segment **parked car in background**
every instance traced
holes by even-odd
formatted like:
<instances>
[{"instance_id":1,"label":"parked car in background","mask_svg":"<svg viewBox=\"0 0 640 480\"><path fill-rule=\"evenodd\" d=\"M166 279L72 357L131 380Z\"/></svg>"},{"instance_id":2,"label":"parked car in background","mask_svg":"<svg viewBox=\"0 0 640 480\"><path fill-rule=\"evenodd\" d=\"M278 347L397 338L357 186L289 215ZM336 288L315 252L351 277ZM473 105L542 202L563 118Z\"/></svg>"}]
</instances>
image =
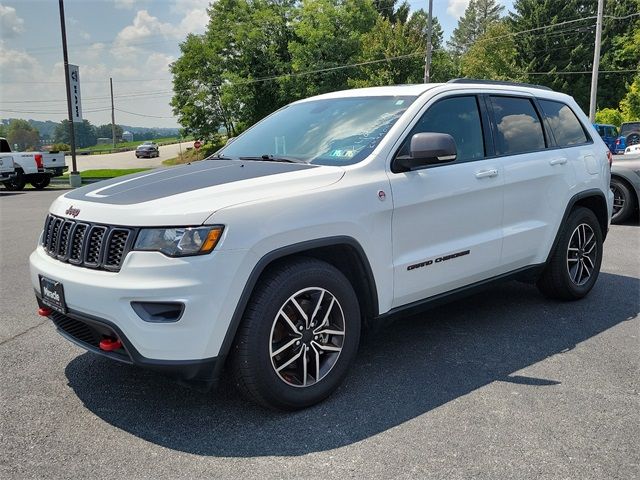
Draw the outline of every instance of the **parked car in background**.
<instances>
[{"instance_id":1,"label":"parked car in background","mask_svg":"<svg viewBox=\"0 0 640 480\"><path fill-rule=\"evenodd\" d=\"M636 145L634 145L626 147L624 154L626 155L640 153L640 144Z\"/></svg>"},{"instance_id":2,"label":"parked car in background","mask_svg":"<svg viewBox=\"0 0 640 480\"><path fill-rule=\"evenodd\" d=\"M12 155L4 153L0 153L0 182L12 179L15 175L15 167Z\"/></svg>"},{"instance_id":3,"label":"parked car in background","mask_svg":"<svg viewBox=\"0 0 640 480\"><path fill-rule=\"evenodd\" d=\"M12 152L8 142L5 138L0 138L0 154L10 153L15 165L15 176L7 180L2 180L6 189L18 191L23 189L27 183L31 183L32 186L37 189L44 189L49 185L52 177L61 176L68 168L65 163L65 159L64 152Z\"/></svg>"},{"instance_id":4,"label":"parked car in background","mask_svg":"<svg viewBox=\"0 0 640 480\"><path fill-rule=\"evenodd\" d=\"M614 153L616 141L618 137L618 132L617 128L613 125L607 124L593 124L598 133L605 143L611 152Z\"/></svg>"},{"instance_id":5,"label":"parked car in background","mask_svg":"<svg viewBox=\"0 0 640 480\"><path fill-rule=\"evenodd\" d=\"M611 189L614 195L614 200L612 218L612 223L620 223L625 221L635 214L637 219L640 194L640 152L636 154L626 154L622 156L614 158L611 169Z\"/></svg>"},{"instance_id":6,"label":"parked car in background","mask_svg":"<svg viewBox=\"0 0 640 480\"><path fill-rule=\"evenodd\" d=\"M158 145L152 142L145 142L136 148L135 154L137 158L143 157L148 158L159 157L159 149Z\"/></svg>"},{"instance_id":7,"label":"parked car in background","mask_svg":"<svg viewBox=\"0 0 640 480\"><path fill-rule=\"evenodd\" d=\"M635 122L626 122L622 124L619 135L615 142L613 153L620 154L624 153L626 148L630 146L640 144L640 120Z\"/></svg>"}]
</instances>

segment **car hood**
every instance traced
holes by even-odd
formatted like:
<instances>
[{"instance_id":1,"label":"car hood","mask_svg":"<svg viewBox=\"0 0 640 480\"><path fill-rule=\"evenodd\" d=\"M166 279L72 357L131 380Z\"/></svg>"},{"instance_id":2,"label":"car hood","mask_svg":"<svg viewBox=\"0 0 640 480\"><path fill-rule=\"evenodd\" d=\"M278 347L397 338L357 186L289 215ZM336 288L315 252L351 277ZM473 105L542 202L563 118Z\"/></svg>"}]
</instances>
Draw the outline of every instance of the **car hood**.
<instances>
[{"instance_id":1,"label":"car hood","mask_svg":"<svg viewBox=\"0 0 640 480\"><path fill-rule=\"evenodd\" d=\"M336 167L264 161L208 160L176 167L153 170L103 181L68 192L55 200L50 209L51 213L84 221L127 226L149 226L200 225L216 210L242 203L258 201L262 199L289 195L302 191L324 187L340 180L344 174L344 169Z\"/></svg>"}]
</instances>

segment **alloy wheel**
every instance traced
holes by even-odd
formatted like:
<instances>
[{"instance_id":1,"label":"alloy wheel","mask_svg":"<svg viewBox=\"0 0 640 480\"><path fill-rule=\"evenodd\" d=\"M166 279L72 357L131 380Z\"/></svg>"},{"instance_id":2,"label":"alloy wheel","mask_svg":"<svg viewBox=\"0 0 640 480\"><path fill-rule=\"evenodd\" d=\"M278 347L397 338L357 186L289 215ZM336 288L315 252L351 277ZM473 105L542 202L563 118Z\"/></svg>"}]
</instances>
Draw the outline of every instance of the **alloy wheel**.
<instances>
[{"instance_id":1,"label":"alloy wheel","mask_svg":"<svg viewBox=\"0 0 640 480\"><path fill-rule=\"evenodd\" d=\"M345 336L345 318L341 305L335 296L325 288L311 287L300 290L288 298L278 311L271 328L269 350L272 366L279 378L287 384L294 387L307 387L318 383L329 373L336 363L341 352Z\"/></svg>"},{"instance_id":2,"label":"alloy wheel","mask_svg":"<svg viewBox=\"0 0 640 480\"><path fill-rule=\"evenodd\" d=\"M567 267L570 279L576 285L581 286L587 283L594 272L597 258L598 248L597 250L596 236L591 226L585 223L581 223L576 227L571 236L567 252Z\"/></svg>"}]
</instances>

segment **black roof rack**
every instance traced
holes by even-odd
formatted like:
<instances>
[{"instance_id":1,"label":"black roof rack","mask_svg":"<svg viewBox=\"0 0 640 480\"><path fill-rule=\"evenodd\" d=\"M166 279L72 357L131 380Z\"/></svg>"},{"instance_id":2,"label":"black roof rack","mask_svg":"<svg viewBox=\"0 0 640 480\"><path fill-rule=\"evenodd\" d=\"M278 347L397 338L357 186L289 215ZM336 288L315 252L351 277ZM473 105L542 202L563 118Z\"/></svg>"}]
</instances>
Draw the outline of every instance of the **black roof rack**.
<instances>
[{"instance_id":1,"label":"black roof rack","mask_svg":"<svg viewBox=\"0 0 640 480\"><path fill-rule=\"evenodd\" d=\"M472 84L500 85L509 86L516 86L532 88L541 89L550 91L554 91L552 89L546 86L534 84L514 82L509 81L487 80L476 79L466 78L456 78L448 81L447 83Z\"/></svg>"}]
</instances>

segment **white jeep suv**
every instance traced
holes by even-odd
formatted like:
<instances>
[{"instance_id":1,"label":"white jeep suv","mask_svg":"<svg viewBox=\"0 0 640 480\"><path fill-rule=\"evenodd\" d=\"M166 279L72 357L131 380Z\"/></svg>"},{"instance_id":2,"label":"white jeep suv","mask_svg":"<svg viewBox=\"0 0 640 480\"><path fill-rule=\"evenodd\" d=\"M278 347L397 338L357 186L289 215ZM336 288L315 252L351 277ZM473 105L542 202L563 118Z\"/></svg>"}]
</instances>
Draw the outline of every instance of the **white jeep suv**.
<instances>
[{"instance_id":1,"label":"white jeep suv","mask_svg":"<svg viewBox=\"0 0 640 480\"><path fill-rule=\"evenodd\" d=\"M123 362L168 372L187 380L213 385L225 365L232 380L252 399L271 408L298 409L321 401L341 384L357 352L362 325L431 305L451 295L472 292L495 281L516 278L534 280L545 296L566 300L583 298L597 282L612 206L608 149L572 97L531 85L455 80L448 83L384 87L335 92L292 103L259 122L206 161L117 178L70 191L53 202L38 246L30 258L32 280L42 315L50 318L64 337L86 349Z\"/></svg>"}]
</instances>

